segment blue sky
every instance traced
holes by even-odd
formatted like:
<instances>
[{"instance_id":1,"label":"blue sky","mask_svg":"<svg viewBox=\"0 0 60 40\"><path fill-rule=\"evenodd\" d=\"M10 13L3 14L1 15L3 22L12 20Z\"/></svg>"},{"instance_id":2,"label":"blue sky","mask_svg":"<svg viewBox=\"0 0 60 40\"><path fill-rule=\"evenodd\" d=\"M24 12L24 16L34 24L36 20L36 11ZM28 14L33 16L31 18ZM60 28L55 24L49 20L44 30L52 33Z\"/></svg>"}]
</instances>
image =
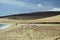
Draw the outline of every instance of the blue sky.
<instances>
[{"instance_id":1,"label":"blue sky","mask_svg":"<svg viewBox=\"0 0 60 40\"><path fill-rule=\"evenodd\" d=\"M60 0L0 0L0 16L9 15L21 13L34 12L47 11L60 11Z\"/></svg>"}]
</instances>

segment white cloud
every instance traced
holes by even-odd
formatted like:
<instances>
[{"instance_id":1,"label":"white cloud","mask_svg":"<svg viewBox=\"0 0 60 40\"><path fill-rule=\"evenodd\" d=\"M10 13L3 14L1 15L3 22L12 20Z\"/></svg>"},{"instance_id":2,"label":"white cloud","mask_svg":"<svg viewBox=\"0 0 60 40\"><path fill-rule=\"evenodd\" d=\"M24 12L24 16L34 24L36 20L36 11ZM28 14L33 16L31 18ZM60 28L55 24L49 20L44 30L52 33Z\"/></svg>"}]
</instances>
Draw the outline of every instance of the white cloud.
<instances>
[{"instance_id":1,"label":"white cloud","mask_svg":"<svg viewBox=\"0 0 60 40\"><path fill-rule=\"evenodd\" d=\"M35 10L39 11L43 11L46 10L53 7L51 5L49 6L50 5L46 6L42 5L44 4L40 4L28 3L23 1L11 0L0 0L0 3L2 3L10 5L16 6L28 9L31 9L37 11Z\"/></svg>"},{"instance_id":2,"label":"white cloud","mask_svg":"<svg viewBox=\"0 0 60 40\"><path fill-rule=\"evenodd\" d=\"M41 4L36 5L39 7L40 7L44 6Z\"/></svg>"},{"instance_id":3,"label":"white cloud","mask_svg":"<svg viewBox=\"0 0 60 40\"><path fill-rule=\"evenodd\" d=\"M0 0L0 3L9 4L7 5L12 5L25 8L32 9L36 9L36 10L40 8L36 7L38 6L33 3L28 3L23 1L11 0Z\"/></svg>"},{"instance_id":4,"label":"white cloud","mask_svg":"<svg viewBox=\"0 0 60 40\"><path fill-rule=\"evenodd\" d=\"M22 6L26 5L25 4L24 2L13 0L0 0L0 3L3 3L11 5Z\"/></svg>"},{"instance_id":5,"label":"white cloud","mask_svg":"<svg viewBox=\"0 0 60 40\"><path fill-rule=\"evenodd\" d=\"M60 8L54 8L49 10L47 11L60 11Z\"/></svg>"}]
</instances>

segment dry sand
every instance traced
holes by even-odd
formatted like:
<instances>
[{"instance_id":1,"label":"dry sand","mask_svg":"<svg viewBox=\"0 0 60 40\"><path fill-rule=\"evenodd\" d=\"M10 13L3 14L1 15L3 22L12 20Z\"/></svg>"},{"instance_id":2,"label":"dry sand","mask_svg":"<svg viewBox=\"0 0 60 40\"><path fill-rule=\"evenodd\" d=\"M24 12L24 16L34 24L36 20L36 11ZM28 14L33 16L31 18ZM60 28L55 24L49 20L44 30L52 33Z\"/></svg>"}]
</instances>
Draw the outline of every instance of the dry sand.
<instances>
[{"instance_id":1,"label":"dry sand","mask_svg":"<svg viewBox=\"0 0 60 40\"><path fill-rule=\"evenodd\" d=\"M6 19L2 18L4 19L0 18L0 23L12 23L10 24L14 23L12 24L17 23L33 23L44 22L60 22L60 15L56 15L58 16L54 16L45 18L32 20L16 20L10 19Z\"/></svg>"},{"instance_id":2,"label":"dry sand","mask_svg":"<svg viewBox=\"0 0 60 40\"><path fill-rule=\"evenodd\" d=\"M24 25L19 25L21 26L17 25L11 25L13 26L4 30L0 30L0 40L55 40L59 38L59 40L60 40L60 26L52 26L54 25L50 26L43 26L31 25L28 26Z\"/></svg>"},{"instance_id":3,"label":"dry sand","mask_svg":"<svg viewBox=\"0 0 60 40\"><path fill-rule=\"evenodd\" d=\"M60 22L60 17L59 19L60 15L57 15L57 16L45 18L43 19L29 20L19 20L5 19L0 19L0 23L7 23L12 24L12 26L6 29L2 30L0 30L0 40L60 40L60 24L52 24L52 26L48 26L48 23L47 25L46 23L47 26L43 26L31 25L26 25L28 26L23 25L19 25L20 23L25 22L29 22L27 23L32 22ZM16 24L17 22L18 24L17 26ZM59 26L54 26L57 25Z\"/></svg>"}]
</instances>

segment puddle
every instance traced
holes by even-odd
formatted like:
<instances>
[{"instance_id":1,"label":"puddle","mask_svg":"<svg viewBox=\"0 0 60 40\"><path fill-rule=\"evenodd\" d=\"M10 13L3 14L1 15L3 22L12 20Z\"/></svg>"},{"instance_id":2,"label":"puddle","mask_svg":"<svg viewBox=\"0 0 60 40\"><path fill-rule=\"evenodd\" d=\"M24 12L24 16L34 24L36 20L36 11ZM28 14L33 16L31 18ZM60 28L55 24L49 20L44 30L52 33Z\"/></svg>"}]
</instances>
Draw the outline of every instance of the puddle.
<instances>
[{"instance_id":1,"label":"puddle","mask_svg":"<svg viewBox=\"0 0 60 40\"><path fill-rule=\"evenodd\" d=\"M11 26L11 24L8 24L0 23L0 30L5 29Z\"/></svg>"}]
</instances>

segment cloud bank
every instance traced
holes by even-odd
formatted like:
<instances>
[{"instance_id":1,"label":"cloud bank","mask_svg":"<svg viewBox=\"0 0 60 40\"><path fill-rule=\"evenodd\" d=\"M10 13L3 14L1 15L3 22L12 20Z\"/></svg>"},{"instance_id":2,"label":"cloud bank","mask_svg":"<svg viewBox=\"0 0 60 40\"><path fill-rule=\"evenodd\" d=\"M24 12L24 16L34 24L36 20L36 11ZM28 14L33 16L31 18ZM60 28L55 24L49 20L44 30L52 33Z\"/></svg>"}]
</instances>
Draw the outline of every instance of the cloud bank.
<instances>
[{"instance_id":1,"label":"cloud bank","mask_svg":"<svg viewBox=\"0 0 60 40\"><path fill-rule=\"evenodd\" d=\"M39 11L44 10L46 10L53 7L49 6L51 7L47 6L42 5L44 4L39 4L29 3L21 1L13 0L0 0L0 3L9 4L7 5L12 5L24 8L35 10L41 10Z\"/></svg>"},{"instance_id":2,"label":"cloud bank","mask_svg":"<svg viewBox=\"0 0 60 40\"><path fill-rule=\"evenodd\" d=\"M43 1L43 3L38 2L40 3L28 2L27 2L19 0L20 1L16 0L0 0L0 14L3 15L11 14L20 13L32 12L36 12L40 11L38 12L43 11L60 11L60 8L56 7L51 3L49 2ZM28 1L29 1L29 0L25 0ZM31 0L32 1L34 0ZM37 0L35 0L35 1L36 1ZM2 5L3 4L5 5Z\"/></svg>"},{"instance_id":3,"label":"cloud bank","mask_svg":"<svg viewBox=\"0 0 60 40\"><path fill-rule=\"evenodd\" d=\"M49 10L47 11L60 11L60 8L54 8Z\"/></svg>"}]
</instances>

